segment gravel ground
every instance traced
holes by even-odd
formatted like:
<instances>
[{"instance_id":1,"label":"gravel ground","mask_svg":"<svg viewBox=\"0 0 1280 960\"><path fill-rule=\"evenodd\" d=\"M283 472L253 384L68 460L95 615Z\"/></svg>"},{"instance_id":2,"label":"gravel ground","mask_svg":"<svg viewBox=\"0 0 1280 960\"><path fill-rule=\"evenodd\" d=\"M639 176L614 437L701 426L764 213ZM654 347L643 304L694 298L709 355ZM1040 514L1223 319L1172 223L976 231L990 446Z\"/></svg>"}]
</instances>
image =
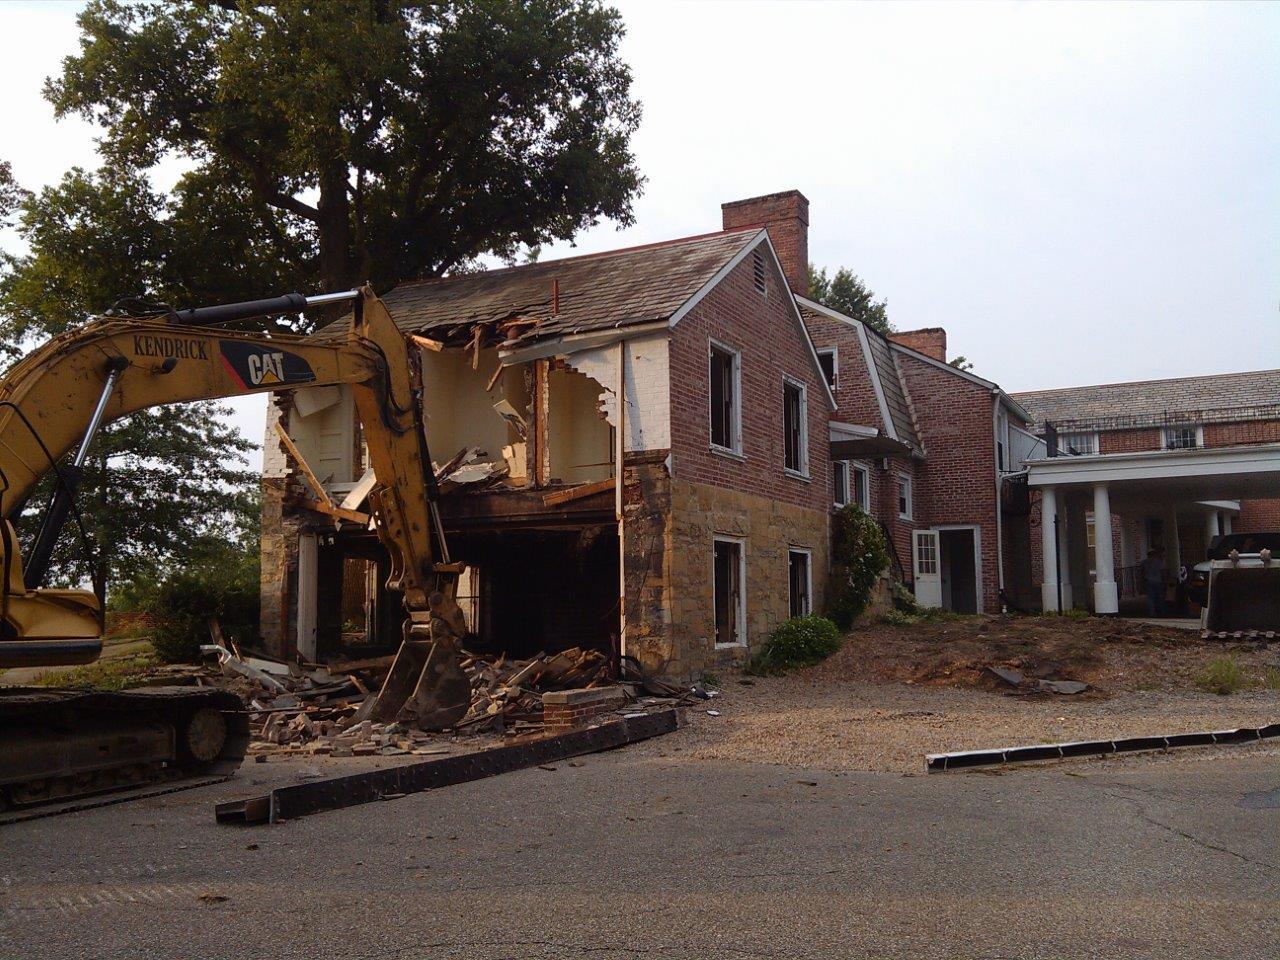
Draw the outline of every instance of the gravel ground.
<instances>
[{"instance_id":1,"label":"gravel ground","mask_svg":"<svg viewBox=\"0 0 1280 960\"><path fill-rule=\"evenodd\" d=\"M639 748L654 752L678 751L687 758L747 761L837 771L923 772L925 754L1073 740L1257 726L1280 720L1280 691L1251 691L1225 697L1194 691L1132 691L1101 700L1073 700L1068 697L1020 698L982 691L818 679L810 669L784 677L752 679L750 687L741 685L736 677L727 677L719 698L689 711L689 728L675 740L657 741ZM706 709L718 711L720 716L708 716Z\"/></svg>"}]
</instances>

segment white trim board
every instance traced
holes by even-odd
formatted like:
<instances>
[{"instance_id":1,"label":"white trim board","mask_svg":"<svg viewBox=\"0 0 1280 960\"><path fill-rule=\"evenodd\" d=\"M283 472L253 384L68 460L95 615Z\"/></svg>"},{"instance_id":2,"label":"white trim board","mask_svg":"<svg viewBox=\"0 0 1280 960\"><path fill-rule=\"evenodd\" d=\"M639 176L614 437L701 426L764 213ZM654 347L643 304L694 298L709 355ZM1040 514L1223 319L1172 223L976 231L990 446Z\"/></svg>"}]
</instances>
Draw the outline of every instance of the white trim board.
<instances>
[{"instance_id":1,"label":"white trim board","mask_svg":"<svg viewBox=\"0 0 1280 960\"><path fill-rule=\"evenodd\" d=\"M831 319L841 322L853 328L858 335L864 359L877 401L886 435L892 439L901 441L894 426L883 390L883 386L878 375L878 368L875 363L869 347L868 336L861 322L838 312L806 297L796 296L796 301Z\"/></svg>"}]
</instances>

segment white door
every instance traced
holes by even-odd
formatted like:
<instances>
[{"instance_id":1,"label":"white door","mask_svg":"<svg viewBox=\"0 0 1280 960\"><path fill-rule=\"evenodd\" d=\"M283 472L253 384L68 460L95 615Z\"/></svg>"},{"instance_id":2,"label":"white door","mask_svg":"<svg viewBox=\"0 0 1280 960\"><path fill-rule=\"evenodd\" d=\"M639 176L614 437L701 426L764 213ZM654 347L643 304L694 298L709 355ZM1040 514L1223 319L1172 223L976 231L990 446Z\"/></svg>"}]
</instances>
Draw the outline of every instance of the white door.
<instances>
[{"instance_id":1,"label":"white door","mask_svg":"<svg viewBox=\"0 0 1280 960\"><path fill-rule=\"evenodd\" d=\"M941 607L942 603L939 552L939 540L937 530L918 530L913 532L913 555L915 594L918 604L923 607Z\"/></svg>"}]
</instances>

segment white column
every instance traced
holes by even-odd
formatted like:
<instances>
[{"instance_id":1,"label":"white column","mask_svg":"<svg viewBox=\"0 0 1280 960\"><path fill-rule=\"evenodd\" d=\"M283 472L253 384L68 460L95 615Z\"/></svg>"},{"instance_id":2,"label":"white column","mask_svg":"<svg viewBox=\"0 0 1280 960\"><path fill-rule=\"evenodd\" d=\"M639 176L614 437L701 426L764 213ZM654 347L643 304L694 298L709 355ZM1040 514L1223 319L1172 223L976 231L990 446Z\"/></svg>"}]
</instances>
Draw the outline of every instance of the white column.
<instances>
[{"instance_id":1,"label":"white column","mask_svg":"<svg viewBox=\"0 0 1280 960\"><path fill-rule=\"evenodd\" d=\"M1064 610L1072 609L1074 605L1069 545L1070 541L1071 513L1064 495L1058 509L1058 536L1059 558L1058 568L1059 580L1059 592Z\"/></svg>"},{"instance_id":2,"label":"white column","mask_svg":"<svg viewBox=\"0 0 1280 960\"><path fill-rule=\"evenodd\" d=\"M1057 535L1057 526L1056 522L1058 515L1056 489L1052 487L1043 487L1042 491L1041 510L1042 540L1042 564L1043 568L1042 587L1042 609L1046 612L1058 611L1058 566L1056 553Z\"/></svg>"},{"instance_id":3,"label":"white column","mask_svg":"<svg viewBox=\"0 0 1280 960\"><path fill-rule=\"evenodd\" d=\"M1164 519L1165 559L1166 569L1175 580L1181 564L1180 541L1177 522L1177 513L1176 508L1169 508Z\"/></svg>"},{"instance_id":4,"label":"white column","mask_svg":"<svg viewBox=\"0 0 1280 960\"><path fill-rule=\"evenodd\" d=\"M1221 531L1223 535L1229 535L1232 533L1233 523L1233 514L1223 511L1221 518L1222 527Z\"/></svg>"},{"instance_id":5,"label":"white column","mask_svg":"<svg viewBox=\"0 0 1280 960\"><path fill-rule=\"evenodd\" d=\"M309 662L315 663L318 655L317 638L318 556L318 541L315 533L301 533L298 540L298 567L296 648L299 655Z\"/></svg>"},{"instance_id":6,"label":"white column","mask_svg":"<svg viewBox=\"0 0 1280 960\"><path fill-rule=\"evenodd\" d=\"M1219 511L1213 510L1206 515L1205 534L1205 543L1206 549L1211 545L1213 538L1219 536L1221 532Z\"/></svg>"},{"instance_id":7,"label":"white column","mask_svg":"<svg viewBox=\"0 0 1280 960\"><path fill-rule=\"evenodd\" d=\"M1104 483L1094 484L1095 562L1094 607L1096 614L1118 614L1118 593L1114 578L1114 560L1108 486Z\"/></svg>"}]
</instances>

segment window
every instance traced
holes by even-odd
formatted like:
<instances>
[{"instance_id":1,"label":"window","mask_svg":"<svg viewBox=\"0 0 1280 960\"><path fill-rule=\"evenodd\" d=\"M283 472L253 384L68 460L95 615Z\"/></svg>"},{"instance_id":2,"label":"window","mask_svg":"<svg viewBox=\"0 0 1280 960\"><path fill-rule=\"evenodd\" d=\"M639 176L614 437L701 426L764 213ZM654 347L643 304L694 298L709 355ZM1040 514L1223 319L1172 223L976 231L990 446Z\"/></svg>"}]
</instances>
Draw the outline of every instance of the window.
<instances>
[{"instance_id":1,"label":"window","mask_svg":"<svg viewBox=\"0 0 1280 960\"><path fill-rule=\"evenodd\" d=\"M833 500L836 507L844 507L850 500L850 473L848 461L832 461L833 493Z\"/></svg>"},{"instance_id":2,"label":"window","mask_svg":"<svg viewBox=\"0 0 1280 960\"><path fill-rule=\"evenodd\" d=\"M869 473L867 469L854 464L851 468L852 494L854 501L865 511L869 511Z\"/></svg>"},{"instance_id":3,"label":"window","mask_svg":"<svg viewBox=\"0 0 1280 960\"><path fill-rule=\"evenodd\" d=\"M480 603L481 593L479 568L474 565L467 565L458 577L455 599L462 612L468 631L473 634L480 632Z\"/></svg>"},{"instance_id":4,"label":"window","mask_svg":"<svg viewBox=\"0 0 1280 960\"><path fill-rule=\"evenodd\" d=\"M766 268L764 255L758 250L753 253L753 283L757 291L761 294L765 294L767 290L766 283Z\"/></svg>"},{"instance_id":5,"label":"window","mask_svg":"<svg viewBox=\"0 0 1280 960\"><path fill-rule=\"evenodd\" d=\"M787 472L807 477L808 473L808 453L806 389L802 383L786 378L783 384L784 466Z\"/></svg>"},{"instance_id":6,"label":"window","mask_svg":"<svg viewBox=\"0 0 1280 960\"><path fill-rule=\"evenodd\" d=\"M917 578L938 575L938 534L933 531L917 531L915 538L916 555L915 560L915 570Z\"/></svg>"},{"instance_id":7,"label":"window","mask_svg":"<svg viewBox=\"0 0 1280 960\"><path fill-rule=\"evenodd\" d=\"M912 478L906 474L899 474L898 503L899 516L904 519L911 520L913 515L912 488Z\"/></svg>"},{"instance_id":8,"label":"window","mask_svg":"<svg viewBox=\"0 0 1280 960\"><path fill-rule=\"evenodd\" d=\"M811 611L810 551L806 549L790 549L789 554L789 575L790 617L807 616Z\"/></svg>"},{"instance_id":9,"label":"window","mask_svg":"<svg viewBox=\"0 0 1280 960\"><path fill-rule=\"evenodd\" d=\"M833 394L837 392L838 378L838 353L836 347L817 351L818 360L827 383Z\"/></svg>"},{"instance_id":10,"label":"window","mask_svg":"<svg viewBox=\"0 0 1280 960\"><path fill-rule=\"evenodd\" d=\"M745 644L743 629L745 618L745 592L743 587L745 579L743 544L741 540L725 537L715 537L714 542L713 580L715 629L715 642L717 646L740 645Z\"/></svg>"},{"instance_id":11,"label":"window","mask_svg":"<svg viewBox=\"0 0 1280 960\"><path fill-rule=\"evenodd\" d=\"M1058 437L1058 450L1060 455L1090 455L1098 453L1098 434L1093 431L1080 431L1076 432L1060 433Z\"/></svg>"},{"instance_id":12,"label":"window","mask_svg":"<svg viewBox=\"0 0 1280 960\"><path fill-rule=\"evenodd\" d=\"M709 379L710 383L710 428L711 446L736 453L741 451L740 422L740 353L712 342L710 349Z\"/></svg>"},{"instance_id":13,"label":"window","mask_svg":"<svg viewBox=\"0 0 1280 960\"><path fill-rule=\"evenodd\" d=\"M1197 449L1203 445L1203 441L1200 427L1195 425L1186 425L1163 428L1163 443L1164 449L1171 450Z\"/></svg>"}]
</instances>

